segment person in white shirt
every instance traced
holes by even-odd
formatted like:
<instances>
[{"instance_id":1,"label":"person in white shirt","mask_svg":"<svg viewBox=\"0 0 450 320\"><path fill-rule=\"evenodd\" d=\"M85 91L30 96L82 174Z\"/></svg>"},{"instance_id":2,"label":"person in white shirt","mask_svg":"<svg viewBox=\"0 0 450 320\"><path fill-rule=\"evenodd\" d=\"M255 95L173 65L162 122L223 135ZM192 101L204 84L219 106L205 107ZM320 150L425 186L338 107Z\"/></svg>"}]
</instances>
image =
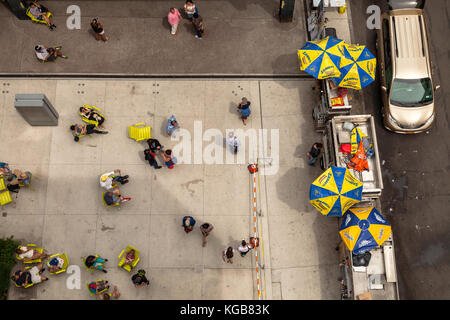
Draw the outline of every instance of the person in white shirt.
<instances>
[{"instance_id":1,"label":"person in white shirt","mask_svg":"<svg viewBox=\"0 0 450 320\"><path fill-rule=\"evenodd\" d=\"M21 246L16 249L16 253L20 259L21 259L25 262L38 259L44 259L48 257L48 255L47 254L36 251L34 247L22 246Z\"/></svg>"},{"instance_id":2,"label":"person in white shirt","mask_svg":"<svg viewBox=\"0 0 450 320\"><path fill-rule=\"evenodd\" d=\"M247 244L245 240L242 240L241 244L238 248L238 250L243 258L244 256L245 258L245 256L249 251L251 248L251 246Z\"/></svg>"},{"instance_id":3,"label":"person in white shirt","mask_svg":"<svg viewBox=\"0 0 450 320\"><path fill-rule=\"evenodd\" d=\"M238 148L240 144L239 140L238 139L234 134L233 132L230 132L228 137L227 140L227 144L229 147L232 153L236 154L238 152Z\"/></svg>"},{"instance_id":4,"label":"person in white shirt","mask_svg":"<svg viewBox=\"0 0 450 320\"><path fill-rule=\"evenodd\" d=\"M195 5L192 0L186 0L186 2L184 6L184 10L187 15L189 19L192 19L195 12L197 12L196 6Z\"/></svg>"},{"instance_id":5,"label":"person in white shirt","mask_svg":"<svg viewBox=\"0 0 450 320\"><path fill-rule=\"evenodd\" d=\"M121 184L125 184L129 182L128 178L130 177L128 175L122 176L121 177L121 173L120 169L113 170L115 171L105 173L100 176L100 186L104 188L109 191L110 190L114 188L117 184L117 182L120 182Z\"/></svg>"},{"instance_id":6,"label":"person in white shirt","mask_svg":"<svg viewBox=\"0 0 450 320\"><path fill-rule=\"evenodd\" d=\"M65 59L69 58L68 57L62 54L60 50L63 47L59 46L58 46L54 48L50 48L43 45L39 45L35 46L35 52L38 59L44 61L54 61L57 57L61 57Z\"/></svg>"}]
</instances>

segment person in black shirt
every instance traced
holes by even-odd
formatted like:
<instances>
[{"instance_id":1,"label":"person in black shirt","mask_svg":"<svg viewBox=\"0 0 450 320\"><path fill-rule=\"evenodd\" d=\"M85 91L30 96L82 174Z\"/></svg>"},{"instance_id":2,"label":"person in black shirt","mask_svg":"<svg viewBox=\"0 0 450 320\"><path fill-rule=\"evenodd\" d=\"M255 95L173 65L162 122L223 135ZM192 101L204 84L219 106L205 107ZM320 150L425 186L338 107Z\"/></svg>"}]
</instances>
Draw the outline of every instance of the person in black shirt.
<instances>
[{"instance_id":1,"label":"person in black shirt","mask_svg":"<svg viewBox=\"0 0 450 320\"><path fill-rule=\"evenodd\" d=\"M131 279L135 287L138 288L146 285L147 286L149 285L149 281L146 277L145 275L145 271L141 269L142 270L138 270L137 274L133 275Z\"/></svg>"},{"instance_id":2,"label":"person in black shirt","mask_svg":"<svg viewBox=\"0 0 450 320\"><path fill-rule=\"evenodd\" d=\"M315 142L311 148L310 153L309 151L306 155L308 156L308 165L313 166L315 166L315 163L319 157L323 146L321 143Z\"/></svg>"},{"instance_id":3,"label":"person in black shirt","mask_svg":"<svg viewBox=\"0 0 450 320\"><path fill-rule=\"evenodd\" d=\"M164 148L163 147L157 139L148 139L147 142L151 151L154 153L158 152L156 151L160 151Z\"/></svg>"},{"instance_id":4,"label":"person in black shirt","mask_svg":"<svg viewBox=\"0 0 450 320\"><path fill-rule=\"evenodd\" d=\"M100 40L100 36L103 41L107 41L108 40L106 36L104 31L103 26L98 19L99 18L94 18L91 22L91 26L95 34L96 40Z\"/></svg>"}]
</instances>

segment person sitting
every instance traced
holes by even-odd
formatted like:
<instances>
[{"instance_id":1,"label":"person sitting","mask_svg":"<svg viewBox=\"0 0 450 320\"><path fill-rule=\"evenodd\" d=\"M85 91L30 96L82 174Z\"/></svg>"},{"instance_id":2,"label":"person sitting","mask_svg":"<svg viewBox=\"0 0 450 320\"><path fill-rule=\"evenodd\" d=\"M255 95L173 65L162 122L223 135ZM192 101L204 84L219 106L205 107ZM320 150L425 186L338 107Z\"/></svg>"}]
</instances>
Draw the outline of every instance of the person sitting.
<instances>
[{"instance_id":1,"label":"person sitting","mask_svg":"<svg viewBox=\"0 0 450 320\"><path fill-rule=\"evenodd\" d=\"M16 253L20 259L21 259L25 262L26 262L38 259L44 259L48 257L48 255L47 254L38 252L35 247L21 246L16 249Z\"/></svg>"},{"instance_id":2,"label":"person sitting","mask_svg":"<svg viewBox=\"0 0 450 320\"><path fill-rule=\"evenodd\" d=\"M112 293L111 294L105 293L101 294L98 296L100 300L116 300L120 297L120 293L118 291L117 286L114 286L114 289Z\"/></svg>"},{"instance_id":3,"label":"person sitting","mask_svg":"<svg viewBox=\"0 0 450 320\"><path fill-rule=\"evenodd\" d=\"M175 117L172 115L168 120L167 125L166 127L168 136L171 136L176 129L179 129L179 125Z\"/></svg>"},{"instance_id":4,"label":"person sitting","mask_svg":"<svg viewBox=\"0 0 450 320\"><path fill-rule=\"evenodd\" d=\"M8 179L9 185L24 185L25 187L29 186L29 185L31 181L31 176L32 176L31 172L27 171L23 172L17 169L13 171L13 173Z\"/></svg>"},{"instance_id":5,"label":"person sitting","mask_svg":"<svg viewBox=\"0 0 450 320\"><path fill-rule=\"evenodd\" d=\"M63 47L59 46L55 47L55 48L43 46L44 45L36 45L35 48L35 52L38 59L42 61L52 61L56 60L57 57L61 57L65 59L69 58L67 56L62 54L60 50Z\"/></svg>"},{"instance_id":6,"label":"person sitting","mask_svg":"<svg viewBox=\"0 0 450 320\"><path fill-rule=\"evenodd\" d=\"M122 265L129 265L131 266L133 262L134 262L136 257L135 252L135 251L136 250L132 249L126 254L124 264Z\"/></svg>"},{"instance_id":7,"label":"person sitting","mask_svg":"<svg viewBox=\"0 0 450 320\"><path fill-rule=\"evenodd\" d=\"M49 264L49 271L50 273L54 273L61 270L65 262L62 258L58 257L55 257L51 259L48 264Z\"/></svg>"},{"instance_id":8,"label":"person sitting","mask_svg":"<svg viewBox=\"0 0 450 320\"><path fill-rule=\"evenodd\" d=\"M120 191L117 188L112 191L105 192L104 195L104 199L105 203L109 206L111 206L119 204L123 202L129 201L132 199L129 197L124 197L120 195Z\"/></svg>"},{"instance_id":9,"label":"person sitting","mask_svg":"<svg viewBox=\"0 0 450 320\"><path fill-rule=\"evenodd\" d=\"M176 158L172 156L172 150L168 149L162 155L166 165L169 169L173 169L176 162Z\"/></svg>"},{"instance_id":10,"label":"person sitting","mask_svg":"<svg viewBox=\"0 0 450 320\"><path fill-rule=\"evenodd\" d=\"M137 288L150 285L149 284L149 280L146 278L145 274L146 274L145 270L141 270L138 270L137 274L133 275L131 279L135 288Z\"/></svg>"},{"instance_id":11,"label":"person sitting","mask_svg":"<svg viewBox=\"0 0 450 320\"><path fill-rule=\"evenodd\" d=\"M43 281L47 281L49 279L46 277L41 275L44 271L45 269L43 267L42 263L41 263L36 266L35 266L30 269L23 268L22 270L16 271L14 275L10 278L16 283L17 286L26 287L31 284L35 284L40 283Z\"/></svg>"},{"instance_id":12,"label":"person sitting","mask_svg":"<svg viewBox=\"0 0 450 320\"><path fill-rule=\"evenodd\" d=\"M104 280L99 280L101 281L93 281L89 283L88 287L90 292L95 295L98 295L109 288L108 281Z\"/></svg>"},{"instance_id":13,"label":"person sitting","mask_svg":"<svg viewBox=\"0 0 450 320\"><path fill-rule=\"evenodd\" d=\"M128 178L130 177L128 175L122 176L121 177L121 173L120 169L113 170L115 171L105 173L100 176L100 186L104 188L109 191L110 190L117 186L117 182L120 182L121 184L125 184L129 182Z\"/></svg>"},{"instance_id":14,"label":"person sitting","mask_svg":"<svg viewBox=\"0 0 450 320\"><path fill-rule=\"evenodd\" d=\"M104 128L103 125L102 125L105 120L106 119L95 111L95 110L81 106L79 110L83 117L84 117L89 120L98 122L97 123L97 126L102 129Z\"/></svg>"},{"instance_id":15,"label":"person sitting","mask_svg":"<svg viewBox=\"0 0 450 320\"><path fill-rule=\"evenodd\" d=\"M0 162L0 176L4 175L2 176L8 177L12 175L12 172L10 168L9 167L8 163L2 162Z\"/></svg>"},{"instance_id":16,"label":"person sitting","mask_svg":"<svg viewBox=\"0 0 450 320\"><path fill-rule=\"evenodd\" d=\"M30 5L30 12L33 17L38 20L44 20L49 27L50 31L51 30L56 27L51 21L49 17L47 17L47 15L48 9L41 5L36 2L32 2Z\"/></svg>"},{"instance_id":17,"label":"person sitting","mask_svg":"<svg viewBox=\"0 0 450 320\"><path fill-rule=\"evenodd\" d=\"M70 126L70 130L72 130L74 135L74 139L77 143L79 141L79 137L84 135L88 135L93 133L100 134L105 134L109 133L107 131L103 131L96 129L95 125L91 124L76 124Z\"/></svg>"},{"instance_id":18,"label":"person sitting","mask_svg":"<svg viewBox=\"0 0 450 320\"><path fill-rule=\"evenodd\" d=\"M85 260L85 265L87 268L100 270L105 273L107 273L107 272L104 268L103 264L108 261L108 259L104 259L97 256L91 255L89 255Z\"/></svg>"}]
</instances>

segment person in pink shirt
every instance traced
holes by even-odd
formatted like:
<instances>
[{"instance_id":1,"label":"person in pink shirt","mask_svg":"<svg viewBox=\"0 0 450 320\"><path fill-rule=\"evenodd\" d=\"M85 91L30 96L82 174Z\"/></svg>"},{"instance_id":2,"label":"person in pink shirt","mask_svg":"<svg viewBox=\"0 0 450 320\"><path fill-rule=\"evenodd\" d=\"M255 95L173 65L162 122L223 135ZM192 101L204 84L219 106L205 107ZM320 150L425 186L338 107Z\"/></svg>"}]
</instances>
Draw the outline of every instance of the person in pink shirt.
<instances>
[{"instance_id":1,"label":"person in pink shirt","mask_svg":"<svg viewBox=\"0 0 450 320\"><path fill-rule=\"evenodd\" d=\"M180 12L175 8L170 8L170 11L168 15L168 21L171 26L171 34L176 36L177 32L178 25L182 18Z\"/></svg>"}]
</instances>

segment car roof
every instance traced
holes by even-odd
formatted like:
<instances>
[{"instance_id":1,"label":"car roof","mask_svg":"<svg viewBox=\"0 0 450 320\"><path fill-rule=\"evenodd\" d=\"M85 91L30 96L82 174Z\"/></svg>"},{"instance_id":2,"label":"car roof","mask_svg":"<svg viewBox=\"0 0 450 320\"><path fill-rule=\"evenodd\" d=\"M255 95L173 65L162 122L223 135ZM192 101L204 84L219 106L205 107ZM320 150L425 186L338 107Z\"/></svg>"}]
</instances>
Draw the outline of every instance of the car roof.
<instances>
[{"instance_id":1,"label":"car roof","mask_svg":"<svg viewBox=\"0 0 450 320\"><path fill-rule=\"evenodd\" d=\"M391 10L409 8L418 8L423 9L424 7L425 0L388 0L388 3Z\"/></svg>"},{"instance_id":2,"label":"car roof","mask_svg":"<svg viewBox=\"0 0 450 320\"><path fill-rule=\"evenodd\" d=\"M426 34L422 12L421 10L395 10L391 12L391 19L394 35L394 43L393 50L396 66L396 77L406 79L414 79L430 77L427 58L428 54Z\"/></svg>"}]
</instances>

